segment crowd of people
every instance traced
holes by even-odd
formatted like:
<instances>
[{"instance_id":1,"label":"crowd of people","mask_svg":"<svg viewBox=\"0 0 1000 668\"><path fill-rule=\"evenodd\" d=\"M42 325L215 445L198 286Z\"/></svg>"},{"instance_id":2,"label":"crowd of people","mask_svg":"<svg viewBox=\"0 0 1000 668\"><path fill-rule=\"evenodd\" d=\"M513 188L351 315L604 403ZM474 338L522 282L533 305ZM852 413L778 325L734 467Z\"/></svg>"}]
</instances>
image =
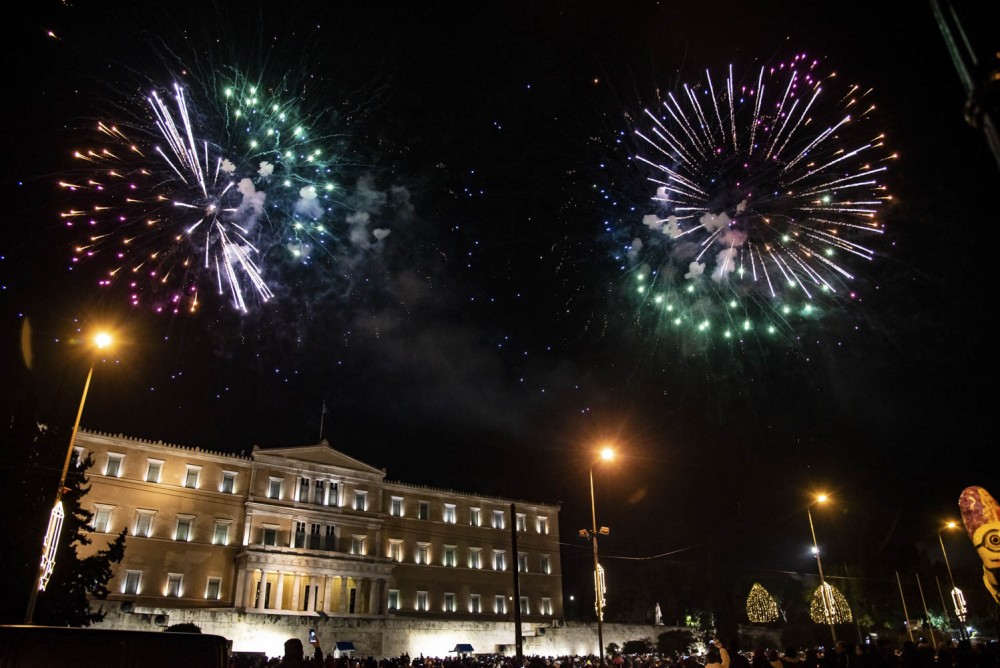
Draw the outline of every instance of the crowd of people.
<instances>
[{"instance_id":1,"label":"crowd of people","mask_svg":"<svg viewBox=\"0 0 1000 668\"><path fill-rule=\"evenodd\" d=\"M718 638L709 642L707 651L702 654L651 654L607 656L605 662L609 668L1000 668L1000 653L996 642L968 641L941 641L935 647L926 642L906 642L898 649L886 638L862 644L838 642L833 649L788 647L782 652L772 648L757 648L750 652L740 652L735 643L728 646ZM268 659L262 656L233 656L230 668L597 668L601 662L597 656L529 656L521 664L511 655L482 654L441 658L401 656L381 659L325 656L316 642L308 656L301 641L293 638L285 642L285 657Z\"/></svg>"}]
</instances>

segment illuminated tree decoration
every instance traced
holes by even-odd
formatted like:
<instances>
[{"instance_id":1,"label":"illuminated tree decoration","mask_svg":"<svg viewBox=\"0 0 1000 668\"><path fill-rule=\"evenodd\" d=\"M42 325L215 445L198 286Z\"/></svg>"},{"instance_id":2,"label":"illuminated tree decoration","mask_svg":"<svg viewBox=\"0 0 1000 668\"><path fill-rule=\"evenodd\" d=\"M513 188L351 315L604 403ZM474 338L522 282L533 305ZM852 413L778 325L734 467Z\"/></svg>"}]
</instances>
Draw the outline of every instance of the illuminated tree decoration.
<instances>
[{"instance_id":1,"label":"illuminated tree decoration","mask_svg":"<svg viewBox=\"0 0 1000 668\"><path fill-rule=\"evenodd\" d=\"M823 583L814 593L810 606L810 617L815 623L824 624L834 624L851 622L853 620L852 613L846 599L843 594L827 583Z\"/></svg>"},{"instance_id":2,"label":"illuminated tree decoration","mask_svg":"<svg viewBox=\"0 0 1000 668\"><path fill-rule=\"evenodd\" d=\"M773 622L779 618L779 609L777 603L762 585L758 583L754 583L751 589L746 602L746 610L748 618L751 623L759 624Z\"/></svg>"}]
</instances>

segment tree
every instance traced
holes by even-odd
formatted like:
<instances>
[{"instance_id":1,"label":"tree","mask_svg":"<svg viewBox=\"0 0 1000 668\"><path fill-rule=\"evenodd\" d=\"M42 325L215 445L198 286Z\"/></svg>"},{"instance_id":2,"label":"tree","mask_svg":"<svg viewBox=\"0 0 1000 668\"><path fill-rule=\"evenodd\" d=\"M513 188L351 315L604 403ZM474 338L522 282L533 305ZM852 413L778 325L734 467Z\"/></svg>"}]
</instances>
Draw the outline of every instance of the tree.
<instances>
[{"instance_id":1,"label":"tree","mask_svg":"<svg viewBox=\"0 0 1000 668\"><path fill-rule=\"evenodd\" d=\"M679 654L688 654L695 643L694 635L690 631L682 630L671 630L659 634L657 638L657 651L664 655Z\"/></svg>"},{"instance_id":2,"label":"tree","mask_svg":"<svg viewBox=\"0 0 1000 668\"><path fill-rule=\"evenodd\" d=\"M0 623L20 623L23 619L29 594L36 577L44 533L67 446L67 437L64 432L38 424L30 413L14 414L0 430L0 445L6 465L0 472L0 484L9 506L0 519L0 531L7 541L6 549L0 551L0 578L8 595L0 602ZM94 462L88 457L68 471L62 500L65 516L56 555L56 564L46 591L39 593L34 619L35 623L63 626L87 626L104 618L103 609L91 609L91 602L107 599L107 585L113 574L112 565L121 562L124 555L125 530L104 548L89 556L80 558L78 548L91 544L90 531L93 514L81 507L81 500L89 490L85 473Z\"/></svg>"}]
</instances>

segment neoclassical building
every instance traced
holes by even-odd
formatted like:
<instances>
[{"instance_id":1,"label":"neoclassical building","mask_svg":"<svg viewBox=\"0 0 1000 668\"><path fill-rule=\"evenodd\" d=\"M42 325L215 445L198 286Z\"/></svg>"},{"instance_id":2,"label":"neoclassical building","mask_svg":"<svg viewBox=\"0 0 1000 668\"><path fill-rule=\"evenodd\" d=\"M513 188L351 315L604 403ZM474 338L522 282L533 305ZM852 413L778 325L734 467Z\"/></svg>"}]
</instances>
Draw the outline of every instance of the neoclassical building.
<instances>
[{"instance_id":1,"label":"neoclassical building","mask_svg":"<svg viewBox=\"0 0 1000 668\"><path fill-rule=\"evenodd\" d=\"M255 446L249 457L81 430L76 443L78 456L90 453L94 461L85 503L94 514L92 550L100 548L124 527L128 530L125 556L110 585L113 599L139 607L228 609L239 613L373 618L399 616L448 620L509 621L517 604L526 622L558 621L563 615L557 506L482 496L386 480L386 472L331 448L326 441L314 445L262 449ZM514 568L518 576L520 600L514 601ZM511 549L515 531L518 549Z\"/></svg>"}]
</instances>

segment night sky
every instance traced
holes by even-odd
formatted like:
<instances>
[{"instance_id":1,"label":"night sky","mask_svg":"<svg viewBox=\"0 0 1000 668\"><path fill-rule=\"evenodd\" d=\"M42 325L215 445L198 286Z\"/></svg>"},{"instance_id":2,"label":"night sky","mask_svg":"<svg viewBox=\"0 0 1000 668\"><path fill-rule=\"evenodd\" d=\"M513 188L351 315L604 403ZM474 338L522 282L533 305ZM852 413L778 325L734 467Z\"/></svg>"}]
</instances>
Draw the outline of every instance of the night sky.
<instances>
[{"instance_id":1,"label":"night sky","mask_svg":"<svg viewBox=\"0 0 1000 668\"><path fill-rule=\"evenodd\" d=\"M712 540L739 539L734 561L750 569L812 572L805 508L810 490L831 490L838 503L816 526L850 559L851 550L931 548L939 518L955 512L959 492L972 483L1000 492L995 466L993 373L995 230L1000 179L986 142L961 116L965 97L929 8L918 2L899 12L892 3L629 3L420 3L402 7L379 3L172 3L139 9L133 2L42 2L20 9L5 26L5 149L0 270L4 402L34 401L41 421L70 425L88 365L77 339L90 323L111 320L125 343L97 366L83 420L86 428L228 452L317 442L323 401L328 408L323 435L336 448L388 471L390 479L561 504L565 560L588 555L575 532L589 523L587 470L595 445L612 440L622 455L613 468L595 473L600 523L613 527L604 547L608 556L691 555ZM888 228L875 261L857 271L858 299L790 337L689 345L638 317L620 257L630 236L605 232L605 221L635 223L648 192L616 136L661 93L732 63L742 72L802 51L821 58L840 76L872 85L889 146L900 154L886 179L895 200L880 216ZM79 203L56 182L76 176L73 157L98 120L121 118L150 87L180 80L193 87L221 68L235 68L272 83L286 75L338 133L339 166L333 178L346 194L329 217L336 234L348 234L347 216L363 209L391 234L374 248L306 266L278 262L268 268L280 297L243 315L207 288L194 315L130 307L127 288L97 286L103 258L69 267L80 233L64 226L58 214ZM26 325L32 333L30 370L21 341ZM568 579L566 591L587 586Z\"/></svg>"}]
</instances>

